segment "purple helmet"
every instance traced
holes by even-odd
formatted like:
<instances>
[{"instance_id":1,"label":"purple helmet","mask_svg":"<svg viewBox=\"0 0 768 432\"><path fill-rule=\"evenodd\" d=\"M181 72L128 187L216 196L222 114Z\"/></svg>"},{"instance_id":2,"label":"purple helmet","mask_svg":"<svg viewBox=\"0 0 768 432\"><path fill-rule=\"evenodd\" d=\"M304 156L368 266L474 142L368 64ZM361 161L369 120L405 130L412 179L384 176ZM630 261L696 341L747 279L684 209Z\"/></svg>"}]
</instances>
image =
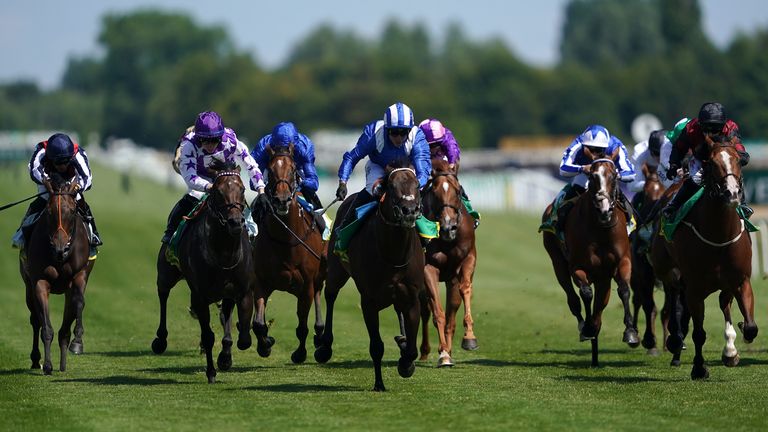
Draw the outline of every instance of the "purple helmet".
<instances>
[{"instance_id":1,"label":"purple helmet","mask_svg":"<svg viewBox=\"0 0 768 432\"><path fill-rule=\"evenodd\" d=\"M430 144L435 143L442 142L445 137L446 133L446 129L440 121L436 119L426 119L419 124L419 127L423 132L428 143Z\"/></svg>"},{"instance_id":2,"label":"purple helmet","mask_svg":"<svg viewBox=\"0 0 768 432\"><path fill-rule=\"evenodd\" d=\"M56 133L47 140L46 149L46 157L51 161L57 164L61 163L65 163L72 159L76 152L74 144L70 137L62 133Z\"/></svg>"},{"instance_id":3,"label":"purple helmet","mask_svg":"<svg viewBox=\"0 0 768 432\"><path fill-rule=\"evenodd\" d=\"M388 107L388 108L384 116L384 128L409 129L414 126L414 118L412 110L407 105L400 102L398 102Z\"/></svg>"},{"instance_id":4,"label":"purple helmet","mask_svg":"<svg viewBox=\"0 0 768 432\"><path fill-rule=\"evenodd\" d=\"M215 111L207 111L199 114L195 123L195 135L200 138L221 138L224 133L224 128L220 117Z\"/></svg>"}]
</instances>

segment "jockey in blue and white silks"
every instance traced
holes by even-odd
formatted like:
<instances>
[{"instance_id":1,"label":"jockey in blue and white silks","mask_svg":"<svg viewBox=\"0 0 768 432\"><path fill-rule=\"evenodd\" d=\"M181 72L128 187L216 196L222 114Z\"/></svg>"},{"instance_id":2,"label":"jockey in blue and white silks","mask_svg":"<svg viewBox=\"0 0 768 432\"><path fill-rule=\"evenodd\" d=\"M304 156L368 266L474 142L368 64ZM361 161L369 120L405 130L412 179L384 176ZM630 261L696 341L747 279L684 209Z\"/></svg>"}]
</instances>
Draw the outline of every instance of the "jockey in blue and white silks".
<instances>
[{"instance_id":1,"label":"jockey in blue and white silks","mask_svg":"<svg viewBox=\"0 0 768 432\"><path fill-rule=\"evenodd\" d=\"M414 167L417 178L421 187L425 186L431 171L431 163L429 146L422 130L414 124L413 112L407 105L398 102L387 108L382 120L374 121L366 125L354 148L344 153L342 162L338 170L339 184L336 194L337 199L342 200L346 197L347 191L346 184L356 164L367 155L368 159L365 167L366 177L366 187L357 194L353 209L369 202L381 195L380 183L385 174L385 167L392 162L403 157L408 157ZM350 221L348 216L340 226L344 226Z\"/></svg>"},{"instance_id":2,"label":"jockey in blue and white silks","mask_svg":"<svg viewBox=\"0 0 768 432\"><path fill-rule=\"evenodd\" d=\"M224 127L220 117L217 113L210 111L199 114L195 124L194 131L187 133L181 143L179 151L181 156L179 166L180 172L188 188L187 192L174 207L168 219L168 224L162 241L166 243L170 240L182 218L189 213L203 196L212 186L214 178L208 168L216 161L224 163L236 162L245 168L250 179L251 189L259 193L258 199L262 196L264 189L264 183L258 166L250 154L246 145L238 140L234 130Z\"/></svg>"}]
</instances>

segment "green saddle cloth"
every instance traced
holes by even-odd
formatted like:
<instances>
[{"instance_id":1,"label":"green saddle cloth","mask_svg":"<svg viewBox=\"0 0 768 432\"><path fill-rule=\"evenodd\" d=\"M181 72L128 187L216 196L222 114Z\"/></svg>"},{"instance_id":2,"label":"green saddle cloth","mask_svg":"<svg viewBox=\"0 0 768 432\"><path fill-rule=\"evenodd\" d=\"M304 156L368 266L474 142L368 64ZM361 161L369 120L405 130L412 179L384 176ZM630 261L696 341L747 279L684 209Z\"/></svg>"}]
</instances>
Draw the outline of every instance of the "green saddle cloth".
<instances>
[{"instance_id":1,"label":"green saddle cloth","mask_svg":"<svg viewBox=\"0 0 768 432\"><path fill-rule=\"evenodd\" d=\"M481 218L480 213L473 209L471 202L467 199L462 198L461 199L465 207L470 215L476 220L480 220Z\"/></svg>"},{"instance_id":2,"label":"green saddle cloth","mask_svg":"<svg viewBox=\"0 0 768 432\"><path fill-rule=\"evenodd\" d=\"M538 229L538 233L546 231L554 234L558 234L556 229L558 213L559 209L565 201L565 198L573 187L570 183L567 183L554 199L552 205L552 209L548 219L542 222Z\"/></svg>"},{"instance_id":3,"label":"green saddle cloth","mask_svg":"<svg viewBox=\"0 0 768 432\"><path fill-rule=\"evenodd\" d=\"M345 262L349 261L347 250L350 242L352 238L362 225L364 220L377 208L379 202L375 201L366 204L355 209L356 215L356 219L338 231L333 251L338 256ZM416 227L418 232L421 237L429 239L437 238L439 230L439 223L431 221L422 215L416 221Z\"/></svg>"},{"instance_id":4,"label":"green saddle cloth","mask_svg":"<svg viewBox=\"0 0 768 432\"><path fill-rule=\"evenodd\" d=\"M180 264L178 256L178 247L189 218L196 213L208 198L208 194L205 194L188 214L184 219L183 217L172 237L165 252L166 260L172 265L180 269Z\"/></svg>"},{"instance_id":5,"label":"green saddle cloth","mask_svg":"<svg viewBox=\"0 0 768 432\"><path fill-rule=\"evenodd\" d=\"M674 233L680 223L704 193L704 188L700 188L696 193L681 206L671 220L668 220L662 216L662 220L661 222L662 228L660 234L668 241L672 241ZM759 231L759 228L753 224L746 218L742 208L737 206L736 212L744 222L745 227L749 233Z\"/></svg>"}]
</instances>

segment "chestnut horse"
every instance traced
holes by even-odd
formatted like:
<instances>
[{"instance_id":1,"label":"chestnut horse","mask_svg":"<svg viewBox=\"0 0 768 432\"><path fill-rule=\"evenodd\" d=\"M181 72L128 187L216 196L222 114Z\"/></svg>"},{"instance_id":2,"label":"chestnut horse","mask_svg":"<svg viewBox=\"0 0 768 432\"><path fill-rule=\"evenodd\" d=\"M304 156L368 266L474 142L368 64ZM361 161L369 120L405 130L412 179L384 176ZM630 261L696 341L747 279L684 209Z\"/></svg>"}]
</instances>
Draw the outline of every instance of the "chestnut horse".
<instances>
[{"instance_id":1,"label":"chestnut horse","mask_svg":"<svg viewBox=\"0 0 768 432\"><path fill-rule=\"evenodd\" d=\"M309 332L307 324L311 304L315 303L315 340L322 334L324 327L320 305L320 297L325 277L326 246L322 239L322 233L312 213L305 211L298 202L296 195L299 185L298 171L293 158L293 146L275 149L267 147L269 158L267 192L273 209L259 222L259 232L253 247L255 277L254 294L256 312L254 316L253 328L257 338L257 351L263 358L270 354L274 339L269 336L265 315L266 302L274 290L286 291L297 297L297 309L298 325L295 332L300 344L290 356L293 363L304 363L307 354L306 341Z\"/></svg>"},{"instance_id":2,"label":"chestnut horse","mask_svg":"<svg viewBox=\"0 0 768 432\"><path fill-rule=\"evenodd\" d=\"M393 304L401 324L401 332L405 334L396 338L400 351L398 370L401 377L413 376L417 354L416 341L420 316L420 295L424 288L424 257L415 223L421 212L419 184L414 170L404 159L387 168L383 183L385 192L381 199L375 214L362 221L359 230L350 241L348 249L349 263L344 262L335 254L329 254L325 297L326 301L326 326L315 353L315 359L321 363L327 362L332 355L334 304L340 290L351 275L361 296L361 308L370 339L369 352L373 361L375 373L374 391L385 391L381 369L384 347L379 330L379 311ZM355 210L350 208L356 197L353 193L339 206L339 216ZM329 243L335 244L337 234L334 229Z\"/></svg>"},{"instance_id":3,"label":"chestnut horse","mask_svg":"<svg viewBox=\"0 0 768 432\"><path fill-rule=\"evenodd\" d=\"M582 171L589 176L587 191L579 196L566 221L565 230L565 242L563 246L555 234L548 232L543 232L543 243L551 259L557 279L567 296L571 313L576 317L581 340L591 340L592 350L592 366L598 366L598 337L602 324L602 313L609 301L611 278L618 284L618 293L623 305L625 330L622 340L633 347L639 344L630 309L630 297L631 257L624 211L614 209L619 200L618 173L614 161L618 153L618 149L608 158L597 158L585 148L585 152L594 161ZM542 220L547 220L552 207L551 203L545 211ZM586 316L582 318L580 297L584 304ZM579 286L579 296L574 290L571 279Z\"/></svg>"},{"instance_id":4,"label":"chestnut horse","mask_svg":"<svg viewBox=\"0 0 768 432\"><path fill-rule=\"evenodd\" d=\"M214 383L216 375L212 354L215 336L210 327L209 304L224 300L222 306L225 334L222 344L222 350L217 360L220 369L227 370L232 365L231 352L232 339L229 333L231 314L234 302L238 305L239 330L238 349L245 350L251 346L250 325L253 308L252 286L253 282L253 262L243 212L245 208L245 189L240 177L239 168L234 164L217 164L210 168L214 174L213 184L198 216L187 220L187 225L178 243L179 268L169 263L166 257L167 243L162 243L157 260L157 287L160 304L160 323L152 347L153 353L162 354L167 347L166 309L169 292L182 278L186 280L191 292L191 306L199 322L201 333L201 347L205 350L207 364L206 375L209 383Z\"/></svg>"},{"instance_id":5,"label":"chestnut horse","mask_svg":"<svg viewBox=\"0 0 768 432\"><path fill-rule=\"evenodd\" d=\"M703 165L702 181L704 193L675 230L670 248L671 254L679 268L693 325L692 337L696 350L691 375L691 379L704 379L710 376L701 352L707 336L703 326L705 305L704 301L711 293L720 290L719 303L724 316L726 345L723 350L722 361L727 366L735 366L739 360L738 352L734 344L736 333L731 317L730 307L734 296L746 322L739 323L745 342L751 343L757 335L758 329L754 319L754 301L751 283L751 238L737 212L742 191L742 182L740 158L734 144L737 137L729 139L722 137L716 143L710 136L705 135L707 157ZM667 342L670 351L674 352L682 347L682 341L678 337L679 333L670 329L671 333Z\"/></svg>"},{"instance_id":6,"label":"chestnut horse","mask_svg":"<svg viewBox=\"0 0 768 432\"><path fill-rule=\"evenodd\" d=\"M43 373L48 376L52 373L51 346L53 331L49 314L49 294L65 294L65 304L62 322L58 337L61 352L60 371L66 371L67 349L75 353L82 352L82 315L84 307L84 296L89 276L96 260L89 260L89 238L86 223L77 210L78 183L71 181L66 181L55 172L45 185L49 197L44 211L31 233L24 251L20 252L20 272L26 287L26 303L30 313L30 321L33 331L33 346L30 356L32 369L39 369L41 357L38 342L42 339L44 350ZM70 342L72 324L76 320L75 339Z\"/></svg>"},{"instance_id":7,"label":"chestnut horse","mask_svg":"<svg viewBox=\"0 0 768 432\"><path fill-rule=\"evenodd\" d=\"M422 303L422 327L421 360L425 360L430 351L428 322L431 308L434 324L437 329L439 338L439 352L438 367L452 366L452 341L456 327L456 314L463 299L464 305L464 334L461 347L467 350L477 349L477 340L474 334L471 310L472 284L476 263L475 233L472 218L467 211L461 199L461 188L455 167L451 168L446 160L440 159L432 159L432 177L425 187L422 199L424 215L429 219L440 223L439 237L431 241L426 248L425 284L428 290L429 302ZM446 282L446 308L444 312L440 301L439 282Z\"/></svg>"},{"instance_id":8,"label":"chestnut horse","mask_svg":"<svg viewBox=\"0 0 768 432\"><path fill-rule=\"evenodd\" d=\"M641 343L648 350L648 354L654 355L658 354L657 344L655 332L655 321L657 314L657 309L654 300L654 290L657 280L654 270L649 261L647 253L650 248L651 239L640 238L646 230L653 232L652 221L655 206L662 196L666 189L657 172L657 168L645 164L641 167L645 178L645 183L642 190L633 201L639 217L638 229L633 232L630 238L632 253L632 270L630 283L633 293L632 299L634 308L634 318L633 325L636 330L641 306L645 315L645 331Z\"/></svg>"}]
</instances>

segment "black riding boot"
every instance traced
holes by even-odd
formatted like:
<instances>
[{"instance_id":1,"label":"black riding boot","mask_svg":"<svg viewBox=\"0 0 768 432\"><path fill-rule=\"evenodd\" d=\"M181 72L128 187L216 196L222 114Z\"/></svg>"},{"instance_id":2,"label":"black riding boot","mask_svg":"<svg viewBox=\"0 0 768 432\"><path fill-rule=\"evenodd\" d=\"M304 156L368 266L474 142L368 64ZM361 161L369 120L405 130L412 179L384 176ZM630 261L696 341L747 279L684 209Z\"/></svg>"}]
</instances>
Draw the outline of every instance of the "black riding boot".
<instances>
[{"instance_id":1,"label":"black riding boot","mask_svg":"<svg viewBox=\"0 0 768 432\"><path fill-rule=\"evenodd\" d=\"M97 229L93 215L90 207L84 199L78 200L78 209L83 217L86 223L89 224L92 230L92 236L90 239L90 245L94 247L103 245L103 243Z\"/></svg>"},{"instance_id":2,"label":"black riding boot","mask_svg":"<svg viewBox=\"0 0 768 432\"><path fill-rule=\"evenodd\" d=\"M348 225L353 222L356 218L356 213L355 209L370 202L374 200L373 196L364 188L357 194L354 201L347 211L341 223L336 229L340 230Z\"/></svg>"},{"instance_id":3,"label":"black riding boot","mask_svg":"<svg viewBox=\"0 0 768 432\"><path fill-rule=\"evenodd\" d=\"M325 231L326 225L325 220L322 214L317 213L317 211L321 210L323 207L321 202L315 191L307 188L302 188L302 194L307 201L312 205L313 209L312 214L319 228L321 233Z\"/></svg>"},{"instance_id":4,"label":"black riding boot","mask_svg":"<svg viewBox=\"0 0 768 432\"><path fill-rule=\"evenodd\" d=\"M47 204L47 200L41 197L37 197L34 201L31 202L20 224L19 229L21 232L23 243L24 246L28 243L32 230L35 224L31 223L25 225L26 219L32 215L41 213L45 208Z\"/></svg>"},{"instance_id":5,"label":"black riding boot","mask_svg":"<svg viewBox=\"0 0 768 432\"><path fill-rule=\"evenodd\" d=\"M701 187L695 183L690 178L685 180L680 188L675 195L664 208L662 211L662 215L668 220L672 219L680 206L693 196Z\"/></svg>"},{"instance_id":6,"label":"black riding boot","mask_svg":"<svg viewBox=\"0 0 768 432\"><path fill-rule=\"evenodd\" d=\"M557 216L556 231L563 231L565 227L565 223L566 217L570 210L575 204L574 198L582 194L586 189L580 186L572 185L567 191L562 201L562 205L557 209Z\"/></svg>"},{"instance_id":7,"label":"black riding boot","mask_svg":"<svg viewBox=\"0 0 768 432\"><path fill-rule=\"evenodd\" d=\"M746 219L749 219L754 212L754 211L751 207L746 204L746 196L745 194L743 184L740 190L740 206L743 212Z\"/></svg>"},{"instance_id":8,"label":"black riding boot","mask_svg":"<svg viewBox=\"0 0 768 432\"><path fill-rule=\"evenodd\" d=\"M169 215L167 223L167 228L161 241L164 243L169 243L174 233L178 227L183 217L190 213L198 202L199 200L190 195L185 194L176 204Z\"/></svg>"}]
</instances>

